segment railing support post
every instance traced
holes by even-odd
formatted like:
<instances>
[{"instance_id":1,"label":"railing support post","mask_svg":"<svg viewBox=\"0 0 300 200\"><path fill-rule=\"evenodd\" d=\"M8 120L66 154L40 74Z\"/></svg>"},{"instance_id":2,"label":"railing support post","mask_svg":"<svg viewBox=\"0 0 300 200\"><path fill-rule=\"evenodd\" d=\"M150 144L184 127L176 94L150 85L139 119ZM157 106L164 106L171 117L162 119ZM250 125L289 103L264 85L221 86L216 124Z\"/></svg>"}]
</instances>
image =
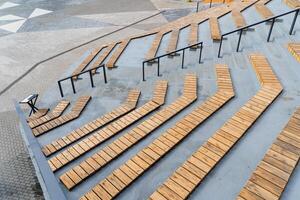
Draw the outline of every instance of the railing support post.
<instances>
[{"instance_id":1,"label":"railing support post","mask_svg":"<svg viewBox=\"0 0 300 200\"><path fill-rule=\"evenodd\" d=\"M296 21L299 14L299 8L295 13L291 27L289 33L289 35L292 35Z\"/></svg>"},{"instance_id":2,"label":"railing support post","mask_svg":"<svg viewBox=\"0 0 300 200\"><path fill-rule=\"evenodd\" d=\"M185 49L183 49L182 60L182 65L181 67L183 70L184 66L184 61L185 53Z\"/></svg>"},{"instance_id":3,"label":"railing support post","mask_svg":"<svg viewBox=\"0 0 300 200\"><path fill-rule=\"evenodd\" d=\"M203 41L200 46L199 59L199 65L201 63L202 53L203 45Z\"/></svg>"},{"instance_id":4,"label":"railing support post","mask_svg":"<svg viewBox=\"0 0 300 200\"><path fill-rule=\"evenodd\" d=\"M103 70L104 79L105 85L107 83L107 79L106 74L105 65L102 66Z\"/></svg>"},{"instance_id":5,"label":"railing support post","mask_svg":"<svg viewBox=\"0 0 300 200\"><path fill-rule=\"evenodd\" d=\"M218 54L218 58L220 58L221 50L223 38L223 34L221 37L221 40L219 46Z\"/></svg>"},{"instance_id":6,"label":"railing support post","mask_svg":"<svg viewBox=\"0 0 300 200\"><path fill-rule=\"evenodd\" d=\"M58 81L59 90L60 90L61 97L64 97L62 89L61 83L62 82Z\"/></svg>"},{"instance_id":7,"label":"railing support post","mask_svg":"<svg viewBox=\"0 0 300 200\"><path fill-rule=\"evenodd\" d=\"M144 68L145 62L143 62L142 65L142 80L145 81L145 69Z\"/></svg>"},{"instance_id":8,"label":"railing support post","mask_svg":"<svg viewBox=\"0 0 300 200\"><path fill-rule=\"evenodd\" d=\"M275 22L275 18L273 18L272 21L271 25L268 36L267 41L268 43L270 40L270 39L273 28Z\"/></svg>"},{"instance_id":9,"label":"railing support post","mask_svg":"<svg viewBox=\"0 0 300 200\"><path fill-rule=\"evenodd\" d=\"M197 1L197 5L196 12L200 11L199 10L199 3L201 2Z\"/></svg>"},{"instance_id":10,"label":"railing support post","mask_svg":"<svg viewBox=\"0 0 300 200\"><path fill-rule=\"evenodd\" d=\"M74 95L76 92L74 84L74 81L72 77L70 78L73 91Z\"/></svg>"},{"instance_id":11,"label":"railing support post","mask_svg":"<svg viewBox=\"0 0 300 200\"><path fill-rule=\"evenodd\" d=\"M209 8L211 8L212 4L212 0L210 0L210 3Z\"/></svg>"},{"instance_id":12,"label":"railing support post","mask_svg":"<svg viewBox=\"0 0 300 200\"><path fill-rule=\"evenodd\" d=\"M91 71L90 69L89 73L91 84L92 87L94 87L94 85L93 76Z\"/></svg>"},{"instance_id":13,"label":"railing support post","mask_svg":"<svg viewBox=\"0 0 300 200\"><path fill-rule=\"evenodd\" d=\"M160 58L158 58L157 72L157 76L160 76Z\"/></svg>"},{"instance_id":14,"label":"railing support post","mask_svg":"<svg viewBox=\"0 0 300 200\"><path fill-rule=\"evenodd\" d=\"M243 31L243 29L241 29L240 32L237 46L236 52L240 51L239 50L241 39Z\"/></svg>"}]
</instances>

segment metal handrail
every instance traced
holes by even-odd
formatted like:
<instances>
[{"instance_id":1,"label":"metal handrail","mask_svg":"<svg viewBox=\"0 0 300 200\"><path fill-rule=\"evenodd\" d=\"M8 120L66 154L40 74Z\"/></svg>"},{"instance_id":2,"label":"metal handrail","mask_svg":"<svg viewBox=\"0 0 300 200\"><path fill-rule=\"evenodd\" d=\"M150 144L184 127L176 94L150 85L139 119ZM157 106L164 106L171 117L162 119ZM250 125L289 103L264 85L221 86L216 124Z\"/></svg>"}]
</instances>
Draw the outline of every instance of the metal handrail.
<instances>
[{"instance_id":1,"label":"metal handrail","mask_svg":"<svg viewBox=\"0 0 300 200\"><path fill-rule=\"evenodd\" d=\"M185 50L197 46L197 48L200 44L199 59L199 63L201 63L202 52L203 48L203 42L198 42L198 43L190 45L186 47L181 48L167 53L159 56L157 56L153 58L145 60L142 63L142 71L143 81L145 81L145 63L154 62L157 60L157 76L160 76L160 59L164 57L176 54L178 52L182 51L182 59L181 66L182 64L182 69L184 68L184 64Z\"/></svg>"},{"instance_id":2,"label":"metal handrail","mask_svg":"<svg viewBox=\"0 0 300 200\"><path fill-rule=\"evenodd\" d=\"M78 77L83 74L88 73L89 73L91 85L93 87L95 87L93 79L93 76L92 71L96 71L98 69L102 67L103 69L103 73L105 85L107 83L107 79L106 75L105 64L101 64L103 65L99 65L98 67L94 67L85 71L83 71L81 72L68 77L58 80L58 84L61 96L61 97L65 97L64 96L61 83L62 82L67 80L70 79L73 92L75 94L76 92L73 78L76 77Z\"/></svg>"},{"instance_id":3,"label":"metal handrail","mask_svg":"<svg viewBox=\"0 0 300 200\"><path fill-rule=\"evenodd\" d=\"M290 28L289 35L292 35L297 18L300 8L299 8L280 14L269 18L252 24L234 30L221 35L221 38L218 53L218 58L220 58L221 50L223 39L226 36L234 33L239 32L239 36L238 41L236 52L240 51L239 50L241 39L243 32L244 31L249 28L267 22L271 21L271 26L268 35L267 42L269 42L275 21L278 18L295 12L295 14Z\"/></svg>"}]
</instances>

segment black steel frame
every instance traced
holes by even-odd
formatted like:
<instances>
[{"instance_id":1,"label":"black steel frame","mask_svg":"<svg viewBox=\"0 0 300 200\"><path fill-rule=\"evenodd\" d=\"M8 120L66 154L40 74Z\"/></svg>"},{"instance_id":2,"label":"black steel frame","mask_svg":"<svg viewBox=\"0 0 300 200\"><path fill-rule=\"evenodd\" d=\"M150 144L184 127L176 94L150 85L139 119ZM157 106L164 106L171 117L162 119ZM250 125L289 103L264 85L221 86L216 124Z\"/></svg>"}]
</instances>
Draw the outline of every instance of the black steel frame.
<instances>
[{"instance_id":1,"label":"black steel frame","mask_svg":"<svg viewBox=\"0 0 300 200\"><path fill-rule=\"evenodd\" d=\"M61 83L62 82L67 80L70 79L72 88L74 94L76 93L74 81L73 77L78 77L83 74L88 73L89 73L91 85L91 87L95 87L93 79L93 76L92 71L97 71L97 69L101 68L103 69L103 73L105 85L107 83L107 79L106 75L105 64L102 64L97 67L89 69L90 70L83 71L77 74L61 79L58 82L59 89L60 91L61 97L64 97L63 91Z\"/></svg>"},{"instance_id":2,"label":"black steel frame","mask_svg":"<svg viewBox=\"0 0 300 200\"><path fill-rule=\"evenodd\" d=\"M184 64L185 50L197 46L197 48L200 48L199 55L199 63L201 63L202 54L203 46L203 42L198 42L198 43L191 45L188 46L171 52L155 57L147 60L144 60L142 63L142 73L143 81L145 81L145 63L155 63L153 62L157 61L157 76L160 76L160 59L167 56L171 56L175 54L176 56L176 53L182 51L182 58L181 65L182 69L184 68Z\"/></svg>"},{"instance_id":3,"label":"black steel frame","mask_svg":"<svg viewBox=\"0 0 300 200\"><path fill-rule=\"evenodd\" d=\"M239 32L238 44L237 45L236 52L240 51L239 50L241 39L243 32L247 29L266 22L271 22L271 23L267 39L267 42L270 42L270 40L272 32L276 19L286 15L288 15L295 12L295 13L290 29L289 34L292 35L297 18L299 14L299 8L287 12L276 16L274 16L269 18L265 20L260 21L244 27L239 28L233 31L227 32L229 33L222 34L219 46L218 54L218 58L220 58L221 54L222 43L225 36L238 32Z\"/></svg>"}]
</instances>

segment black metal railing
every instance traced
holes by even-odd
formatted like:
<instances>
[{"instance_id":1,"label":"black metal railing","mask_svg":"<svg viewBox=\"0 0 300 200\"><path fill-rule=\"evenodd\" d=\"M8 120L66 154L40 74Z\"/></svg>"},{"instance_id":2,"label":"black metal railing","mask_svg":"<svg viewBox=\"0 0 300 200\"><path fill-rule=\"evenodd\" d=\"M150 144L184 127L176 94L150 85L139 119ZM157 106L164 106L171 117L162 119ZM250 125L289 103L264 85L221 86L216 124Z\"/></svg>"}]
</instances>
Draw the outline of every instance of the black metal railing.
<instances>
[{"instance_id":1,"label":"black metal railing","mask_svg":"<svg viewBox=\"0 0 300 200\"><path fill-rule=\"evenodd\" d=\"M77 74L64 78L58 81L59 90L60 90L61 97L64 97L64 95L62 87L61 82L66 81L69 79L70 79L71 84L74 95L76 92L74 81L74 77L79 78L80 75L87 73L89 73L90 80L91 84L91 87L95 87L93 77L93 73L96 73L97 69L102 68L103 70L104 82L107 83L107 80L105 66L106 65L102 64L97 67L95 67L85 71L83 71Z\"/></svg>"},{"instance_id":2,"label":"black metal railing","mask_svg":"<svg viewBox=\"0 0 300 200\"><path fill-rule=\"evenodd\" d=\"M271 22L271 24L268 35L267 40L267 42L269 42L271 37L272 32L276 19L277 19L283 16L288 15L295 12L295 13L289 32L289 34L292 35L297 18L300 9L298 8L288 12L275 16L268 18L268 19L257 22L250 25L245 26L229 32L221 35L221 38L219 46L218 54L218 58L220 58L222 45L223 40L225 36L238 32L239 32L238 42L237 45L236 52L240 51L239 50L241 39L243 32L247 30L248 28L253 27L260 24L267 22Z\"/></svg>"},{"instance_id":3,"label":"black metal railing","mask_svg":"<svg viewBox=\"0 0 300 200\"><path fill-rule=\"evenodd\" d=\"M194 47L200 48L199 53L199 58L198 62L201 63L202 54L203 46L203 42L198 42L198 43L191 45L188 46L171 52L169 52L165 54L146 60L142 62L142 73L143 81L145 81L145 63L153 63L157 61L157 76L160 76L160 59L164 57L169 56L176 55L177 52L181 52L182 50L182 55L181 64L182 70L184 67L184 62L185 54L185 50Z\"/></svg>"}]
</instances>

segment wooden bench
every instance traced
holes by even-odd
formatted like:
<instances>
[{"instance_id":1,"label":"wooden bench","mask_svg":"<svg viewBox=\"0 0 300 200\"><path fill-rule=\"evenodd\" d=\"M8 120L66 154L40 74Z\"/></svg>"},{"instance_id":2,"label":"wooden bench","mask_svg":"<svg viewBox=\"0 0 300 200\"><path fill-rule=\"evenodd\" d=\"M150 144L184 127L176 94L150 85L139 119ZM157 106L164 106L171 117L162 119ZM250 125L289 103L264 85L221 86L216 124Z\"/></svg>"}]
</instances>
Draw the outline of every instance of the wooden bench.
<instances>
[{"instance_id":1,"label":"wooden bench","mask_svg":"<svg viewBox=\"0 0 300 200\"><path fill-rule=\"evenodd\" d=\"M256 199L280 199L281 196L299 160L300 156L300 109L298 108L282 131L266 153L264 157L255 170L249 179L246 184L240 192L237 199L245 200Z\"/></svg>"},{"instance_id":2,"label":"wooden bench","mask_svg":"<svg viewBox=\"0 0 300 200\"><path fill-rule=\"evenodd\" d=\"M157 109L164 103L165 96L167 91L167 81L157 81L154 91L154 95L152 99L140 107L134 110L115 121L109 124L95 133L91 134L91 135L72 146L55 156L48 160L48 162L52 171L56 171L72 161L76 159L80 156L86 153L100 144L104 142L138 120Z\"/></svg>"},{"instance_id":3,"label":"wooden bench","mask_svg":"<svg viewBox=\"0 0 300 200\"><path fill-rule=\"evenodd\" d=\"M109 123L114 120L124 115L133 110L136 106L140 95L140 91L134 89L129 91L128 97L125 102L118 107L114 109L110 112L105 114L98 118L86 124L64 136L54 141L47 145L43 146L42 151L46 157L56 152L73 143L86 136Z\"/></svg>"},{"instance_id":4,"label":"wooden bench","mask_svg":"<svg viewBox=\"0 0 300 200\"><path fill-rule=\"evenodd\" d=\"M281 93L282 88L276 76L273 72L266 58L259 54L250 55L250 59L261 85L261 89L230 119L218 130L171 175L150 197L150 199L158 199L158 197L174 196L178 199L186 199L201 182L213 169L217 164L230 150L237 142L255 122L258 118L276 98Z\"/></svg>"},{"instance_id":5,"label":"wooden bench","mask_svg":"<svg viewBox=\"0 0 300 200\"><path fill-rule=\"evenodd\" d=\"M104 46L100 48L95 48L94 50L89 53L89 54L80 64L73 72L72 75L74 75L78 74L84 70L92 61L98 54L102 49L106 47L107 46ZM77 80L78 78L78 76L74 76L73 79L73 80Z\"/></svg>"},{"instance_id":6,"label":"wooden bench","mask_svg":"<svg viewBox=\"0 0 300 200\"><path fill-rule=\"evenodd\" d=\"M101 65L104 61L109 55L114 48L118 43L112 43L108 45L103 51L103 52L93 64L91 68L92 69L96 68ZM92 73L95 74L97 70L92 70Z\"/></svg>"},{"instance_id":7,"label":"wooden bench","mask_svg":"<svg viewBox=\"0 0 300 200\"><path fill-rule=\"evenodd\" d=\"M264 4L266 3L263 3L259 2L255 4L255 7L257 11L261 16L263 19L267 19L274 16L274 15L270 9Z\"/></svg>"},{"instance_id":8,"label":"wooden bench","mask_svg":"<svg viewBox=\"0 0 300 200\"><path fill-rule=\"evenodd\" d=\"M82 162L71 169L65 173L60 177L61 182L70 190L81 182L95 173L112 161L118 157L124 152L152 133L155 130L192 103L197 99L197 78L195 74L189 74L185 76L184 89L182 96L177 99L171 104L163 109L157 112L149 118L138 125L134 128L117 139L93 155L89 157ZM79 177L75 178L73 174L77 174ZM83 173L81 172L88 172L89 173ZM109 153L112 151L114 153Z\"/></svg>"},{"instance_id":9,"label":"wooden bench","mask_svg":"<svg viewBox=\"0 0 300 200\"><path fill-rule=\"evenodd\" d=\"M106 65L108 68L112 68L115 67L115 64L125 49L128 45L131 39L126 39L126 40L121 42L116 51L114 51L112 55L106 64Z\"/></svg>"},{"instance_id":10,"label":"wooden bench","mask_svg":"<svg viewBox=\"0 0 300 200\"><path fill-rule=\"evenodd\" d=\"M163 31L158 33L157 33L151 46L147 53L145 58L146 60L151 59L155 57L161 42L162 38L162 37L167 33Z\"/></svg>"},{"instance_id":11,"label":"wooden bench","mask_svg":"<svg viewBox=\"0 0 300 200\"><path fill-rule=\"evenodd\" d=\"M51 112L41 117L34 120L31 120L28 124L31 129L32 129L50 121L56 118L57 118L62 115L62 114L66 109L69 106L70 102L66 100L61 100L57 105Z\"/></svg>"},{"instance_id":12,"label":"wooden bench","mask_svg":"<svg viewBox=\"0 0 300 200\"><path fill-rule=\"evenodd\" d=\"M32 129L32 131L35 136L39 136L49 131L62 125L78 118L90 100L91 98L91 96L81 96L81 98L80 96L73 107L72 106L71 112L49 121L37 127Z\"/></svg>"},{"instance_id":13,"label":"wooden bench","mask_svg":"<svg viewBox=\"0 0 300 200\"><path fill-rule=\"evenodd\" d=\"M30 123L28 122L33 121L42 117L46 115L49 111L49 109L41 108L43 109L38 109L38 111L37 111L31 115L31 116L27 118L27 122Z\"/></svg>"},{"instance_id":14,"label":"wooden bench","mask_svg":"<svg viewBox=\"0 0 300 200\"><path fill-rule=\"evenodd\" d=\"M245 27L247 25L245 19L242 14L239 10L232 10L232 12L231 12L233 20L237 28Z\"/></svg>"},{"instance_id":15,"label":"wooden bench","mask_svg":"<svg viewBox=\"0 0 300 200\"><path fill-rule=\"evenodd\" d=\"M300 62L300 43L289 43L288 45L288 49L291 53L296 59L297 60Z\"/></svg>"},{"instance_id":16,"label":"wooden bench","mask_svg":"<svg viewBox=\"0 0 300 200\"><path fill-rule=\"evenodd\" d=\"M218 65L216 67L218 83L224 83L224 85L218 85L218 90L215 95L209 98L201 104L190 113L177 122L174 126L163 133L147 146L140 151L134 156L123 164L95 186L81 198L81 200L88 199L112 199L115 197L135 180L156 163L188 135L205 120L231 99L234 95L233 89L231 84L231 80L228 68L223 65ZM232 88L229 90L228 86ZM170 196L169 198L174 199Z\"/></svg>"},{"instance_id":17,"label":"wooden bench","mask_svg":"<svg viewBox=\"0 0 300 200\"><path fill-rule=\"evenodd\" d=\"M214 40L220 40L221 38L221 33L218 21L218 18L216 17L211 17L210 19L209 17L209 22L211 34L211 38Z\"/></svg>"},{"instance_id":18,"label":"wooden bench","mask_svg":"<svg viewBox=\"0 0 300 200\"><path fill-rule=\"evenodd\" d=\"M293 8L299 8L300 6L300 1L298 0L284 0L284 3L290 7Z\"/></svg>"},{"instance_id":19,"label":"wooden bench","mask_svg":"<svg viewBox=\"0 0 300 200\"><path fill-rule=\"evenodd\" d=\"M192 23L190 26L190 30L189 34L188 45L192 45L198 43L198 23ZM195 46L191 47L191 49L194 49L198 47L199 46Z\"/></svg>"},{"instance_id":20,"label":"wooden bench","mask_svg":"<svg viewBox=\"0 0 300 200\"><path fill-rule=\"evenodd\" d=\"M179 35L180 30L178 29L176 29L171 32L171 37L170 37L168 45L167 50L166 52L168 53L172 52L176 50L178 41Z\"/></svg>"}]
</instances>

